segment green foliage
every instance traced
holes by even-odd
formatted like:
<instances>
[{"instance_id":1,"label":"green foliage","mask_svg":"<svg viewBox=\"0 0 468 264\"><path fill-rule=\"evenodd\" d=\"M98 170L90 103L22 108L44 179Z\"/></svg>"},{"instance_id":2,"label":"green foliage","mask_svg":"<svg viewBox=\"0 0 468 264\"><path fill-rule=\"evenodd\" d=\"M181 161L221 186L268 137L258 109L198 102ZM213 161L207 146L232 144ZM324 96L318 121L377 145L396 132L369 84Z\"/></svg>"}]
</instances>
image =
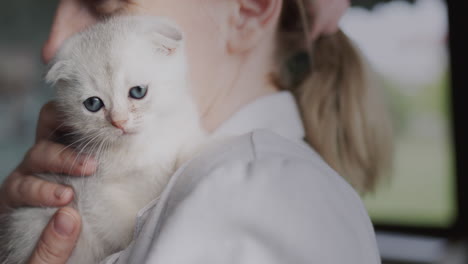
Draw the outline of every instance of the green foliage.
<instances>
[{"instance_id":1,"label":"green foliage","mask_svg":"<svg viewBox=\"0 0 468 264\"><path fill-rule=\"evenodd\" d=\"M456 210L454 166L454 156L450 130L450 90L449 73L447 72L437 81L431 84L406 91L404 87L388 81L384 83L386 94L389 101L396 128L395 162L392 175L389 181L383 183L376 193L365 197L365 202L374 223L420 226L430 226L447 227L454 223Z\"/></svg>"}]
</instances>

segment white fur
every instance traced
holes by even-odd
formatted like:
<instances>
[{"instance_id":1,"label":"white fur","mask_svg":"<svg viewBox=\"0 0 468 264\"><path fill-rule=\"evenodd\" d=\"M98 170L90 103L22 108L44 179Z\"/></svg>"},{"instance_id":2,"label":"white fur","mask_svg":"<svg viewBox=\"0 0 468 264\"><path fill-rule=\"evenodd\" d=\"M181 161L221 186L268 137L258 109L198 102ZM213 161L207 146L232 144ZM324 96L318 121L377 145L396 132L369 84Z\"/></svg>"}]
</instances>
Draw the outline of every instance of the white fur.
<instances>
[{"instance_id":1,"label":"white fur","mask_svg":"<svg viewBox=\"0 0 468 264\"><path fill-rule=\"evenodd\" d=\"M131 239L137 212L150 201L158 197L174 171L206 138L200 125L197 111L188 87L182 34L174 25L160 18L123 16L111 19L96 25L66 41L54 60L46 77L47 81L54 84L57 90L57 102L64 115L64 125L72 128L74 142L71 146L84 153L93 154L100 164L95 175L90 177L78 177L38 175L48 180L67 184L73 187L75 192L74 206L82 216L82 231L74 253L68 263L96 263L106 256L127 246ZM6 216L2 224L0 252L3 263L24 263L31 253L43 229L56 209L52 208L21 208ZM95 113L88 111L82 102L93 96L98 96L103 100L105 107ZM130 88L139 85L148 85L148 95L139 101L128 97ZM132 134L124 134L109 122L111 116L117 119L128 119L125 131Z\"/></svg>"}]
</instances>

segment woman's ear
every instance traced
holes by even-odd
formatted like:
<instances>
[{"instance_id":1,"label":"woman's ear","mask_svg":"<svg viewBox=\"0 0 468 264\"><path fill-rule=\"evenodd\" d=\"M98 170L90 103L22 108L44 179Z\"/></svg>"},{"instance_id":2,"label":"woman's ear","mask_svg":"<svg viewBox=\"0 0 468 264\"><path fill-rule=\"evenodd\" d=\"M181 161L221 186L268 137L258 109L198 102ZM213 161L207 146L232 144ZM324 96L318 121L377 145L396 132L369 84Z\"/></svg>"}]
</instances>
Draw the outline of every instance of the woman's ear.
<instances>
[{"instance_id":1,"label":"woman's ear","mask_svg":"<svg viewBox=\"0 0 468 264\"><path fill-rule=\"evenodd\" d=\"M228 51L234 53L245 52L256 46L268 32L275 30L276 26L278 22L282 7L282 0L233 0L237 2L236 8L230 22L231 31L228 38Z\"/></svg>"}]
</instances>

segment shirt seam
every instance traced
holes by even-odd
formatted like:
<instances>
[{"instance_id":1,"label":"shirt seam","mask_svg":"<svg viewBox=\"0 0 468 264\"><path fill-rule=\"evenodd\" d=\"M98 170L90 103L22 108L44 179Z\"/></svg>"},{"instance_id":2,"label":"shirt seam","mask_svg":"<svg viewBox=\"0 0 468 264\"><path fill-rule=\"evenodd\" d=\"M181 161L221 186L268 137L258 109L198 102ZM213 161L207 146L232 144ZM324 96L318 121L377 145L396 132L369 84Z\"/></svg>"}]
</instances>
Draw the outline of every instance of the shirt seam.
<instances>
[{"instance_id":1,"label":"shirt seam","mask_svg":"<svg viewBox=\"0 0 468 264\"><path fill-rule=\"evenodd\" d=\"M257 150L257 146L254 139L255 133L256 132L251 132L250 134L249 141L250 139L251 149L252 161L254 161L258 160Z\"/></svg>"}]
</instances>

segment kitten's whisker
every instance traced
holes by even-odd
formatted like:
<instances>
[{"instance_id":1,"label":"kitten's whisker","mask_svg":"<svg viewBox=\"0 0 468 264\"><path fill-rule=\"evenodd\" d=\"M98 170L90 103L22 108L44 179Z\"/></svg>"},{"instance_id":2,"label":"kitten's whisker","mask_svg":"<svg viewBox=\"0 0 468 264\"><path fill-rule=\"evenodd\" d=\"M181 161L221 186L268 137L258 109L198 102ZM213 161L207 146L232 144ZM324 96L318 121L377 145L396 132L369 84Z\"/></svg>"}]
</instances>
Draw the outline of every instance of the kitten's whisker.
<instances>
[{"instance_id":1,"label":"kitten's whisker","mask_svg":"<svg viewBox=\"0 0 468 264\"><path fill-rule=\"evenodd\" d=\"M76 154L72 163L72 166L70 166L68 174L70 174L72 169L74 166L77 160L80 156L83 151L83 149L81 147L83 144L89 144L91 141L91 139L88 139L81 143L80 144L80 148L78 149L78 153Z\"/></svg>"},{"instance_id":2,"label":"kitten's whisker","mask_svg":"<svg viewBox=\"0 0 468 264\"><path fill-rule=\"evenodd\" d=\"M102 144L108 140L104 137L106 133L106 132L103 131L98 134L97 137L102 137L102 140L99 141L92 145L92 146L89 151L86 151L90 154L94 154L93 155L97 162L100 158L100 151L99 151Z\"/></svg>"},{"instance_id":3,"label":"kitten's whisker","mask_svg":"<svg viewBox=\"0 0 468 264\"><path fill-rule=\"evenodd\" d=\"M80 144L80 148L78 153L77 158L80 157L85 151L87 154L91 154L94 150L94 148L100 143L96 139L105 134L105 131L101 131L96 134L87 136L89 139L84 146L82 146L83 144L84 143ZM91 155L88 155L84 161L83 162L84 167L83 171L86 171L89 160L91 157ZM82 188L86 187L85 186L85 181L80 181L81 187ZM73 168L73 167L76 162L76 157L75 159L71 168ZM84 179L85 179L83 172L80 176ZM89 148L91 150L88 150L88 145L92 145Z\"/></svg>"},{"instance_id":4,"label":"kitten's whisker","mask_svg":"<svg viewBox=\"0 0 468 264\"><path fill-rule=\"evenodd\" d=\"M62 122L59 126L49 133L49 134L46 138L50 140L55 133L66 124Z\"/></svg>"},{"instance_id":5,"label":"kitten's whisker","mask_svg":"<svg viewBox=\"0 0 468 264\"><path fill-rule=\"evenodd\" d=\"M86 136L84 137L79 139L67 145L63 148L56 154L57 156L61 154L63 151L72 146L89 138L91 136Z\"/></svg>"},{"instance_id":6,"label":"kitten's whisker","mask_svg":"<svg viewBox=\"0 0 468 264\"><path fill-rule=\"evenodd\" d=\"M111 145L111 142L110 141L106 139L105 141L104 148L103 152L106 153L108 153L109 149ZM100 159L104 157L100 156L99 159L99 163L100 161Z\"/></svg>"},{"instance_id":7,"label":"kitten's whisker","mask_svg":"<svg viewBox=\"0 0 468 264\"><path fill-rule=\"evenodd\" d=\"M80 156L86 149L87 146L102 134L102 133L103 132L99 133L90 139L82 148L78 153L73 162L71 168L70 166L70 170L68 174L72 173L71 172L71 169L75 166L76 162Z\"/></svg>"},{"instance_id":8,"label":"kitten's whisker","mask_svg":"<svg viewBox=\"0 0 468 264\"><path fill-rule=\"evenodd\" d=\"M93 144L90 151L89 150L88 154L94 153L97 146L103 143L103 141L98 141L94 143ZM88 164L90 157L91 159L90 155L88 155L84 162L84 171L86 171ZM103 135L103 133L101 132L94 138L96 139L98 137ZM97 162L98 158L98 156L97 158L95 154L95 158ZM80 175L83 176L85 175Z\"/></svg>"},{"instance_id":9,"label":"kitten's whisker","mask_svg":"<svg viewBox=\"0 0 468 264\"><path fill-rule=\"evenodd\" d=\"M56 155L55 158L61 154L62 152L76 144L80 143L80 147L81 146L83 142L92 137L89 135L75 141L61 149ZM61 171L63 171L63 167L70 157L74 156L73 155L69 155L65 160L62 166Z\"/></svg>"},{"instance_id":10,"label":"kitten's whisker","mask_svg":"<svg viewBox=\"0 0 468 264\"><path fill-rule=\"evenodd\" d=\"M103 147L106 143L107 142L105 138L104 140L102 140L96 152L96 157L95 155L96 161L99 163L100 162L102 153ZM87 166L87 162L86 165L84 166Z\"/></svg>"}]
</instances>

